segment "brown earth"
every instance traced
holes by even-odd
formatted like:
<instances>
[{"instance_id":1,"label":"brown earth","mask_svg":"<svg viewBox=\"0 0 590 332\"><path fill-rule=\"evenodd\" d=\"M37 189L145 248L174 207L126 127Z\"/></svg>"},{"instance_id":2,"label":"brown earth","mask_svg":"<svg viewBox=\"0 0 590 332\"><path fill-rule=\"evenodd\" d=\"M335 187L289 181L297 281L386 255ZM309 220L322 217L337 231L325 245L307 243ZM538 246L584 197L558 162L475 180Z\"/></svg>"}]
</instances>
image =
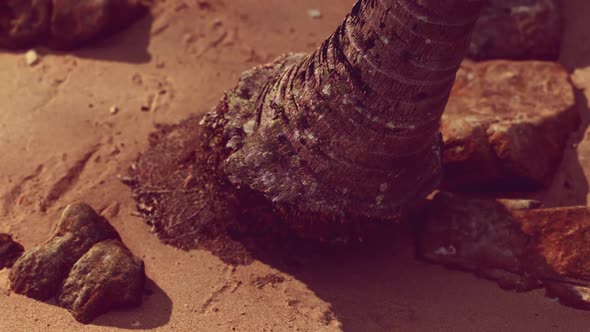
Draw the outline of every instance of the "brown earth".
<instances>
[{"instance_id":1,"label":"brown earth","mask_svg":"<svg viewBox=\"0 0 590 332\"><path fill-rule=\"evenodd\" d=\"M156 123L174 123L194 113L202 114L216 105L224 90L232 87L243 70L272 59L287 51L312 51L340 22L354 1L325 0L321 2L306 0L288 2L283 0L201 1L162 0L152 17L145 18L128 31L93 46L68 54L44 54L39 64L27 67L22 53L1 53L0 114L0 183L0 233L9 233L28 250L48 237L62 209L71 201L84 200L102 212L113 224L128 247L145 262L149 289L140 308L108 313L86 327L79 324L62 308L7 292L8 270L0 270L0 331L110 331L118 329L153 329L165 331L276 331L292 330L307 331L506 331L582 331L590 324L588 312L574 310L549 301L539 292L520 294L500 290L492 283L415 260L411 230L405 226L369 244L343 249L322 250L294 255L279 262L267 260L237 267L228 266L207 251L181 251L160 243L141 220L131 215L136 210L129 189L116 178L146 146ZM564 0L567 20L561 61L573 74L573 81L580 89L577 95L582 115L582 130L571 141L550 190L533 195L549 206L587 204L590 169L590 140L583 141L590 116L590 35L587 30L590 2L583 0ZM323 17L312 20L307 11L318 7ZM110 108L117 107L119 111L112 116Z\"/></svg>"}]
</instances>

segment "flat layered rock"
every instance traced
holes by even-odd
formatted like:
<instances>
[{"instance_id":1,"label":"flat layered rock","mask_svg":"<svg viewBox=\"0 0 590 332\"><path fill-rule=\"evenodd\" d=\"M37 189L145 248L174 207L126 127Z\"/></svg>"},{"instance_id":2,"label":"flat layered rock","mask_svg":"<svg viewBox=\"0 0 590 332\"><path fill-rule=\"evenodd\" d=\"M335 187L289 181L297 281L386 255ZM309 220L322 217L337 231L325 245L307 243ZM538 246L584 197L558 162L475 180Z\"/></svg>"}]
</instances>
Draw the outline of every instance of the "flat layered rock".
<instances>
[{"instance_id":1,"label":"flat layered rock","mask_svg":"<svg viewBox=\"0 0 590 332\"><path fill-rule=\"evenodd\" d=\"M468 57L478 60L500 59L523 60L557 60L560 51L563 29L562 11L557 0L491 0L490 6L483 11L474 31L471 45L469 50Z\"/></svg>"},{"instance_id":2,"label":"flat layered rock","mask_svg":"<svg viewBox=\"0 0 590 332\"><path fill-rule=\"evenodd\" d=\"M0 270L12 267L15 261L20 257L24 250L23 246L13 240L11 236L7 234L0 234Z\"/></svg>"},{"instance_id":3,"label":"flat layered rock","mask_svg":"<svg viewBox=\"0 0 590 332\"><path fill-rule=\"evenodd\" d=\"M105 218L99 215L89 206L83 203L76 203L68 206L64 211L61 219L52 235L46 242L27 251L15 263L10 273L11 290L15 292L39 300L48 300L56 296L61 305L70 310L75 318L84 323L88 323L97 316L115 307L136 305L140 303L145 277L142 261L132 255L122 243L118 234Z\"/></svg>"},{"instance_id":4,"label":"flat layered rock","mask_svg":"<svg viewBox=\"0 0 590 332\"><path fill-rule=\"evenodd\" d=\"M51 47L59 49L70 49L95 39L104 37L115 31L125 28L147 13L151 0L87 0L83 1L73 0L0 0L0 47L13 49L31 47L38 43L46 44Z\"/></svg>"},{"instance_id":5,"label":"flat layered rock","mask_svg":"<svg viewBox=\"0 0 590 332\"><path fill-rule=\"evenodd\" d=\"M549 296L558 298L564 304L583 309L590 309L590 249L587 244L590 239L590 209L586 207L539 209L537 202L526 200L506 200L476 199L442 192L436 195L429 209L425 223L422 225L419 237L419 256L431 262L474 272L480 276L496 280L502 288L524 291L545 287Z\"/></svg>"},{"instance_id":6,"label":"flat layered rock","mask_svg":"<svg viewBox=\"0 0 590 332\"><path fill-rule=\"evenodd\" d=\"M579 125L579 114L575 106L574 91L567 72L557 63L530 61L526 62L496 61L477 63L466 61L460 70L447 107L443 116L441 129L444 140L443 162L444 166L443 187L455 190L470 191L519 190L539 189L549 184L561 160L565 146L570 135Z\"/></svg>"}]
</instances>

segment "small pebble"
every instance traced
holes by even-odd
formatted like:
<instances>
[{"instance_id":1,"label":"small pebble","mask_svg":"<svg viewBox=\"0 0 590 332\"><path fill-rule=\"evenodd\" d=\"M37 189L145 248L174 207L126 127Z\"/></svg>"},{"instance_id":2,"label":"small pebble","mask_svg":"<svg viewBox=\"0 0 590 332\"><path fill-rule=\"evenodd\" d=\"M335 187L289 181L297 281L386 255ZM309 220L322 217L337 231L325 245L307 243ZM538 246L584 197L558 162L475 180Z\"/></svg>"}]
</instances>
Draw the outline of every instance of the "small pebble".
<instances>
[{"instance_id":1,"label":"small pebble","mask_svg":"<svg viewBox=\"0 0 590 332\"><path fill-rule=\"evenodd\" d=\"M109 111L111 115L114 115L118 113L119 112L119 108L117 106L113 106L111 107L110 107Z\"/></svg>"},{"instance_id":2,"label":"small pebble","mask_svg":"<svg viewBox=\"0 0 590 332\"><path fill-rule=\"evenodd\" d=\"M313 19L320 19L322 15L319 9L311 9L309 10L308 11L308 16Z\"/></svg>"},{"instance_id":3,"label":"small pebble","mask_svg":"<svg viewBox=\"0 0 590 332\"><path fill-rule=\"evenodd\" d=\"M29 66L33 66L37 64L40 60L40 57L36 50L32 49L25 53L25 60L27 65Z\"/></svg>"}]
</instances>

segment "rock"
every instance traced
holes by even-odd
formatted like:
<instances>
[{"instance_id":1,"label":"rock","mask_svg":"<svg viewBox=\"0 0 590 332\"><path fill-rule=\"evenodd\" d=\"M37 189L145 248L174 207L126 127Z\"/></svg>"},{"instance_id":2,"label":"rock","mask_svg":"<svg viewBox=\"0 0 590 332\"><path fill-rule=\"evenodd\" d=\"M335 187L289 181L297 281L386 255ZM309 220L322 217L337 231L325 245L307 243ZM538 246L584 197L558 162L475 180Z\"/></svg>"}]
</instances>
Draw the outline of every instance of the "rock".
<instances>
[{"instance_id":1,"label":"rock","mask_svg":"<svg viewBox=\"0 0 590 332\"><path fill-rule=\"evenodd\" d=\"M472 42L467 56L477 60L500 59L525 60L557 60L560 51L563 28L562 10L557 0L491 0L490 6L483 11L473 33Z\"/></svg>"},{"instance_id":2,"label":"rock","mask_svg":"<svg viewBox=\"0 0 590 332\"><path fill-rule=\"evenodd\" d=\"M19 48L23 48L39 41L47 37L48 33L51 7L51 2L47 0L0 0L0 47L12 49Z\"/></svg>"},{"instance_id":3,"label":"rock","mask_svg":"<svg viewBox=\"0 0 590 332\"><path fill-rule=\"evenodd\" d=\"M25 53L25 61L28 66L33 66L37 64L40 61L40 57L36 50L32 49Z\"/></svg>"},{"instance_id":4,"label":"rock","mask_svg":"<svg viewBox=\"0 0 590 332\"><path fill-rule=\"evenodd\" d=\"M539 209L537 202L525 200L499 200L468 198L443 192L436 195L428 211L425 223L421 227L418 246L419 256L432 262L475 272L477 275L496 280L502 288L524 291L545 287L549 296L556 297L564 304L590 310L590 248L586 245L590 239L590 207L578 207Z\"/></svg>"},{"instance_id":5,"label":"rock","mask_svg":"<svg viewBox=\"0 0 590 332\"><path fill-rule=\"evenodd\" d=\"M574 90L569 81L568 74L559 64L533 61L528 62L494 61L478 63L466 61L460 70L442 121L441 130L444 138L443 163L444 170L443 187L454 190L470 191L519 190L539 189L550 183L560 161L569 136L579 125L579 114L575 106Z\"/></svg>"},{"instance_id":6,"label":"rock","mask_svg":"<svg viewBox=\"0 0 590 332\"><path fill-rule=\"evenodd\" d=\"M23 246L13 240L11 236L7 234L0 234L0 270L12 267L14 263L21 255L24 250Z\"/></svg>"},{"instance_id":7,"label":"rock","mask_svg":"<svg viewBox=\"0 0 590 332\"><path fill-rule=\"evenodd\" d=\"M83 1L61 0L53 0L54 6L51 19L50 32L51 30L51 44L60 48L70 48L77 44L87 41L99 35L105 28L108 23L109 17L108 5L112 1L106 0L89 0Z\"/></svg>"},{"instance_id":8,"label":"rock","mask_svg":"<svg viewBox=\"0 0 590 332\"><path fill-rule=\"evenodd\" d=\"M147 13L152 0L87 0L83 1L73 0L0 0L0 48L23 48L32 46L38 43L43 43L58 49L72 49L92 40L106 36L113 32L125 28Z\"/></svg>"},{"instance_id":9,"label":"rock","mask_svg":"<svg viewBox=\"0 0 590 332\"><path fill-rule=\"evenodd\" d=\"M142 294L144 280L143 263L132 255L123 245L117 232L106 219L97 214L91 207L83 203L76 203L68 206L64 211L61 219L51 237L44 243L27 251L14 265L10 274L11 288L14 292L39 300L48 300L57 296L60 303L72 312L75 318L85 323L113 307L138 304L137 296L132 298L132 294ZM118 291L117 295L112 299L113 290ZM99 259L95 255L105 255Z\"/></svg>"},{"instance_id":10,"label":"rock","mask_svg":"<svg viewBox=\"0 0 590 332\"><path fill-rule=\"evenodd\" d=\"M106 220L100 216L88 205L79 203L70 205L64 210L61 220L50 239L44 243L27 251L14 265L11 272L11 287L14 292L39 300L47 300L54 296L62 282L76 261L90 249L94 244L107 239L119 239L117 232Z\"/></svg>"},{"instance_id":11,"label":"rock","mask_svg":"<svg viewBox=\"0 0 590 332\"><path fill-rule=\"evenodd\" d=\"M50 26L50 34L51 36L50 45L59 49L69 49L128 26L140 17L147 13L146 1L136 0L88 0L84 1L68 0L53 0L53 9Z\"/></svg>"},{"instance_id":12,"label":"rock","mask_svg":"<svg viewBox=\"0 0 590 332\"><path fill-rule=\"evenodd\" d=\"M58 299L58 304L69 310L78 322L89 323L97 316L108 311L112 308L131 306L138 306L141 302L145 280L144 263L136 257L118 240L105 240L95 245L76 262L65 281Z\"/></svg>"},{"instance_id":13,"label":"rock","mask_svg":"<svg viewBox=\"0 0 590 332\"><path fill-rule=\"evenodd\" d=\"M318 9L309 9L308 12L308 16L313 19L320 19L322 16L321 11Z\"/></svg>"}]
</instances>

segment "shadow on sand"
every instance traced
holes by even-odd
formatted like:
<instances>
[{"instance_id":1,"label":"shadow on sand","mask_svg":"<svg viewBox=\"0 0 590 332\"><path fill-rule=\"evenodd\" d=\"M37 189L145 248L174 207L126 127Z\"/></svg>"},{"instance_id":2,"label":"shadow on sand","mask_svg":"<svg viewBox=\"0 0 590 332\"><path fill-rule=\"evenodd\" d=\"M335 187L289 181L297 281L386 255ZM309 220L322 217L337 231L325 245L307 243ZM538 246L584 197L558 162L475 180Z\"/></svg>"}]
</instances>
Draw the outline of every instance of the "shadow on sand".
<instances>
[{"instance_id":1,"label":"shadow on sand","mask_svg":"<svg viewBox=\"0 0 590 332\"><path fill-rule=\"evenodd\" d=\"M148 279L146 283L146 293L144 297L143 302L139 307L130 309L124 309L114 310L95 319L91 324L100 326L111 327L134 330L139 330L154 329L166 325L169 321L171 316L173 305L172 301L164 291L152 280Z\"/></svg>"},{"instance_id":2,"label":"shadow on sand","mask_svg":"<svg viewBox=\"0 0 590 332\"><path fill-rule=\"evenodd\" d=\"M150 41L150 34L154 18L150 13L144 17L126 29L116 33L104 39L101 39L91 43L84 47L70 52L76 57L93 59L105 61L133 63L133 64L148 63L152 58L148 49Z\"/></svg>"}]
</instances>

